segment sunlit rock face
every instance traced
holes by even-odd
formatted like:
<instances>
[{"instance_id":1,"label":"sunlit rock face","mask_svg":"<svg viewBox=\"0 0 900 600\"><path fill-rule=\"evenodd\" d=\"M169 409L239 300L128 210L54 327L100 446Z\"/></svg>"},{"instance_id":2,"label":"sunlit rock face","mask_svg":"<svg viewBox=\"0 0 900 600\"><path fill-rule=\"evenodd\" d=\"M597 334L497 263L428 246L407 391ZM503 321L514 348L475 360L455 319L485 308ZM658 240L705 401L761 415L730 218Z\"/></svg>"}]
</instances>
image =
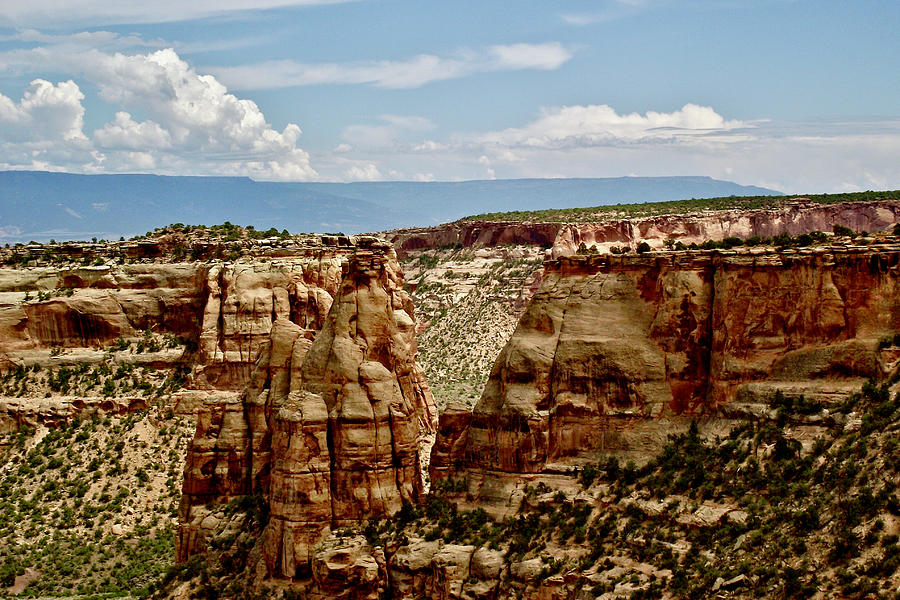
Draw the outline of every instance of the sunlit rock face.
<instances>
[{"instance_id":1,"label":"sunlit rock face","mask_svg":"<svg viewBox=\"0 0 900 600\"><path fill-rule=\"evenodd\" d=\"M239 393L213 393L200 410L197 433L189 452L181 511L178 556L182 560L204 549L204 540L216 524L204 507L208 500L256 493L267 497L272 515L263 534L262 553L267 575L277 578L291 578L309 573L313 547L335 527L395 513L404 502L417 502L423 490L419 460L420 433L435 431L436 417L433 399L416 362L415 320L394 251L385 243L372 243L355 249L344 264L326 315L273 309L273 320L244 389ZM276 307L278 294L263 292L264 301Z\"/></svg>"},{"instance_id":2,"label":"sunlit rock face","mask_svg":"<svg viewBox=\"0 0 900 600\"><path fill-rule=\"evenodd\" d=\"M348 249L335 249L268 263L242 263L212 266L208 271L206 285L208 290L199 337L199 348L204 366L200 380L210 387L240 389L246 384L276 319L287 319L303 328L316 331L321 329L341 280L341 268L348 255Z\"/></svg>"},{"instance_id":3,"label":"sunlit rock face","mask_svg":"<svg viewBox=\"0 0 900 600\"><path fill-rule=\"evenodd\" d=\"M869 378L882 379L895 350L878 347L880 339L900 331L900 249L889 245L863 248L832 247L797 251L705 252L562 258L547 264L545 280L495 364L481 399L471 412L453 407L442 415L431 461L431 480L466 479L469 497L510 504L511 493L533 477L566 472L610 453L642 461L659 451L669 434L698 417L713 428L765 406L777 392L829 402L839 401Z\"/></svg>"},{"instance_id":4,"label":"sunlit rock face","mask_svg":"<svg viewBox=\"0 0 900 600\"><path fill-rule=\"evenodd\" d=\"M582 245L607 253L612 246L633 245L643 242L660 249L668 238L688 244L712 240L719 241L729 237L773 236L784 233L794 235L817 230L829 232L836 223L857 231L880 231L900 220L900 201L851 202L828 204L815 203L799 197L785 207L766 209L704 211L696 214L677 214L630 218L617 218L604 214L593 221L574 223L557 223L465 220L427 228L410 228L388 232L388 237L402 257L410 252L447 247L487 247L511 244L542 246L551 250L553 257L573 256Z\"/></svg>"},{"instance_id":5,"label":"sunlit rock face","mask_svg":"<svg viewBox=\"0 0 900 600\"><path fill-rule=\"evenodd\" d=\"M91 244L89 249L103 265L73 266L73 262L46 260L44 266L0 269L0 347L3 370L129 362L168 372L186 374L183 388L171 397L173 410L197 416L197 428L186 458L177 552L180 561L202 551L220 519L206 507L251 494L263 496L271 505L271 520L264 536L265 565L273 577L291 577L310 566L309 548L333 527L396 512L404 502L417 502L423 488L419 458L420 433L434 433L437 422L434 400L416 360L416 324L412 306L392 245L373 237L309 236L288 241L284 247L252 246L240 261L168 262L160 245L154 262L134 264L107 257L115 248ZM110 397L87 392L87 396L36 394L0 399L0 431L64 422L86 411L123 413L147 408L147 399Z\"/></svg>"},{"instance_id":6,"label":"sunlit rock face","mask_svg":"<svg viewBox=\"0 0 900 600\"><path fill-rule=\"evenodd\" d=\"M399 292L402 281L394 264L375 254L359 255L353 259L322 330L306 353L298 377L292 378L287 397L273 416L271 500L271 520L264 534L267 566L272 576L293 578L310 564L312 547L329 533L330 528L360 522L372 516L389 516L399 510L403 502L417 502L423 490L418 454L420 423L418 406L423 395L417 384L408 296Z\"/></svg>"}]
</instances>

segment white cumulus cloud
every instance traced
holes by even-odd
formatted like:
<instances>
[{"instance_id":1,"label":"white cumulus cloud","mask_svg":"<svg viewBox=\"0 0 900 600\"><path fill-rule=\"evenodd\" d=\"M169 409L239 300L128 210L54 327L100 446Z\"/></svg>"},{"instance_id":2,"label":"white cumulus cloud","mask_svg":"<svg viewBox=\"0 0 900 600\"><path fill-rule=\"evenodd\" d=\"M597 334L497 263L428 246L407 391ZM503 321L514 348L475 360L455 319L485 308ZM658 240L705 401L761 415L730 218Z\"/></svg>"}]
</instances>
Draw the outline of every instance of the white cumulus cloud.
<instances>
[{"instance_id":1,"label":"white cumulus cloud","mask_svg":"<svg viewBox=\"0 0 900 600\"><path fill-rule=\"evenodd\" d=\"M168 148L172 146L170 133L153 121L135 122L129 113L121 111L116 113L114 121L106 124L103 128L94 131L93 137L98 146L105 148L124 148L137 150L143 148Z\"/></svg>"},{"instance_id":2,"label":"white cumulus cloud","mask_svg":"<svg viewBox=\"0 0 900 600\"><path fill-rule=\"evenodd\" d=\"M4 126L0 134L0 141L77 140L84 139L83 124L84 108L80 102L85 98L77 84L70 80L55 85L43 79L36 79L25 89L22 99L17 103L0 93L0 121Z\"/></svg>"},{"instance_id":3,"label":"white cumulus cloud","mask_svg":"<svg viewBox=\"0 0 900 600\"><path fill-rule=\"evenodd\" d=\"M253 101L235 96L213 76L199 73L170 48L144 54L107 53L95 50L67 54L54 47L34 49L18 55L38 64L55 64L78 74L97 86L100 96L109 103L127 109L116 113L114 120L93 132L94 149L90 157L71 158L66 167L80 170L158 170L176 173L246 175L260 179L304 180L316 177L307 153L298 145L301 132L299 125L290 122L280 131L273 128ZM70 81L54 85L44 80L34 80L18 104L0 95L0 122L9 123L12 134L0 132L0 140L7 142L22 141L21 135L14 137L15 132L27 132L31 139L40 134L47 140L88 140L82 132L84 109L80 103L84 97L77 85ZM35 159L24 159L26 148L4 148L8 157L27 166L33 164ZM149 117L139 122L132 117L135 111Z\"/></svg>"},{"instance_id":4,"label":"white cumulus cloud","mask_svg":"<svg viewBox=\"0 0 900 600\"><path fill-rule=\"evenodd\" d=\"M378 181L382 179L382 175L376 165L372 163L356 165L354 165L344 171L344 179L348 181Z\"/></svg>"},{"instance_id":5,"label":"white cumulus cloud","mask_svg":"<svg viewBox=\"0 0 900 600\"><path fill-rule=\"evenodd\" d=\"M669 113L650 111L644 114L637 113L619 114L609 105L581 105L557 107L542 110L541 116L523 127L491 132L478 137L478 141L506 146L547 147L584 146L616 144L660 140L671 140L746 127L747 123L734 120L727 120L710 107L687 104L680 109Z\"/></svg>"}]
</instances>

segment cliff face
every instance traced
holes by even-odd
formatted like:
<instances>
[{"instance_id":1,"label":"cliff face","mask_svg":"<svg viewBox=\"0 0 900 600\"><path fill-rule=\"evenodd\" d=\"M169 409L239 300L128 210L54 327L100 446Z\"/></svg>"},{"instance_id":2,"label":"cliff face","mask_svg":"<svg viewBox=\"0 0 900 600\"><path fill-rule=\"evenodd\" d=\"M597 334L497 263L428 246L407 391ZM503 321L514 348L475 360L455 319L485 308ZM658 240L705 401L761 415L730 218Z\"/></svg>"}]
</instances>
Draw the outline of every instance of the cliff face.
<instances>
[{"instance_id":1,"label":"cliff face","mask_svg":"<svg viewBox=\"0 0 900 600\"><path fill-rule=\"evenodd\" d=\"M397 265L390 248L372 238L323 237L298 239L281 248L265 244L248 248L252 256L236 262L207 262L171 263L159 258L151 262L128 264L115 243L62 246L52 256L84 254L86 260L104 263L90 266L45 266L0 269L0 366L5 370L69 369L104 363L138 364L162 371L189 370L185 388L176 394L176 408L185 413L201 412L201 427L217 429L224 419L227 438L231 411L242 410L236 399L245 387L278 319L300 326L309 340L322 328L341 283L348 258L363 247ZM0 397L0 430L13 431L23 426L64 421L85 408L120 412L145 407L147 398L111 396L81 385L63 391L24 386L15 397ZM434 416L431 396L416 366L423 409L431 412L422 421L430 426ZM113 347L120 339L128 342L132 349L118 351ZM149 241L142 245L165 251L165 243ZM29 251L35 257L52 251L45 246ZM134 344L149 346L136 354Z\"/></svg>"},{"instance_id":2,"label":"cliff face","mask_svg":"<svg viewBox=\"0 0 900 600\"><path fill-rule=\"evenodd\" d=\"M534 245L551 247L563 226L557 223L533 223L476 221L458 221L453 223L427 228L411 228L388 232L387 236L401 257L412 251L458 246L465 247L489 247L509 244L518 245Z\"/></svg>"},{"instance_id":3,"label":"cliff face","mask_svg":"<svg viewBox=\"0 0 900 600\"><path fill-rule=\"evenodd\" d=\"M498 246L507 244L534 245L552 248L553 257L574 255L581 244L595 247L601 252L607 252L612 245L635 244L644 241L654 248L661 248L666 239L673 238L687 244L709 240L719 241L728 237L772 236L784 233L795 235L815 230L830 231L835 223L857 230L878 231L894 224L900 216L900 202L882 201L822 204L799 201L784 208L772 209L711 211L686 215L668 215L629 219L612 219L581 223L532 223L492 221L462 221L429 228L405 229L386 233L401 257L413 251L457 246L470 247Z\"/></svg>"},{"instance_id":4,"label":"cliff face","mask_svg":"<svg viewBox=\"0 0 900 600\"><path fill-rule=\"evenodd\" d=\"M530 476L559 474L613 452L640 460L656 454L670 433L694 418L706 418L713 425L723 417L760 410L780 389L783 394L828 402L844 396L868 378L882 379L896 351L879 348L879 339L900 331L900 248L883 246L868 248L833 248L786 252L665 253L660 255L571 257L547 263L545 280L493 368L487 387L473 411L450 409L442 415L431 461L432 481L466 478L470 496L490 502L509 499L510 487L521 487Z\"/></svg>"},{"instance_id":5,"label":"cliff face","mask_svg":"<svg viewBox=\"0 0 900 600\"><path fill-rule=\"evenodd\" d=\"M349 256L345 251L316 253L305 257L283 259L272 263L263 263L214 265L206 272L206 297L199 337L200 361L203 366L198 385L221 389L240 390L247 382L261 349L267 342L274 322L279 318L289 320L302 328L317 331L322 327L340 283L342 263Z\"/></svg>"},{"instance_id":6,"label":"cliff face","mask_svg":"<svg viewBox=\"0 0 900 600\"><path fill-rule=\"evenodd\" d=\"M661 248L666 239L672 238L687 244L713 240L718 241L730 237L746 238L751 236L770 237L785 233L793 236L816 230L830 232L835 224L851 228L855 231L880 231L896 223L900 217L900 203L892 201L837 203L828 205L798 202L781 209L706 212L696 215L667 215L640 219L565 225L559 232L553 244L553 256L567 256L575 254L581 243L589 247L593 245L602 251L616 244L634 244L644 241L654 248Z\"/></svg>"},{"instance_id":7,"label":"cliff face","mask_svg":"<svg viewBox=\"0 0 900 600\"><path fill-rule=\"evenodd\" d=\"M272 514L262 537L261 549L265 571L271 577L289 579L309 573L312 547L337 527L395 513L404 502L417 502L423 490L418 452L421 432L433 431L435 419L433 400L416 361L415 322L397 262L389 246L357 250L345 265L341 282L319 332L277 317L246 387L240 394L221 395L201 408L196 436L189 450L180 516L178 556L181 561L205 549L205 540L219 525L207 506L210 500L224 501L234 495L259 494L267 498Z\"/></svg>"},{"instance_id":8,"label":"cliff face","mask_svg":"<svg viewBox=\"0 0 900 600\"><path fill-rule=\"evenodd\" d=\"M164 375L142 376L161 386L167 373L187 374L182 389L171 395L176 411L197 416L196 432L187 452L176 556L181 560L205 551L209 535L218 531L222 521L206 505L219 506L236 496L259 495L271 506L271 515L258 550L264 572L274 578L291 578L311 572L312 547L337 527L395 513L404 502L417 503L423 490L419 453L422 434L435 431L437 419L434 401L417 361L416 327L413 309L393 248L377 238L325 238L287 249L262 249L260 255L233 262L216 262L117 264L111 259L102 265L0 269L0 351L5 360L3 383L17 395L0 399L0 432L63 423L85 412L123 413L147 408L154 396L120 394L112 374L139 366ZM108 372L112 392L103 391L94 372ZM109 248L92 249L97 256L107 256Z\"/></svg>"},{"instance_id":9,"label":"cliff face","mask_svg":"<svg viewBox=\"0 0 900 600\"><path fill-rule=\"evenodd\" d=\"M308 572L313 546L327 535L331 528L361 522L371 517L392 516L404 502L417 503L423 490L418 456L420 427L417 412L422 392L415 372L413 323L408 298L401 290L399 273L379 257L369 256L352 260L333 310L329 314L324 328L308 350L297 377L291 377L286 386L269 392L268 402L274 402L272 433L272 475L269 490L271 518L263 534L264 556L269 575L289 579Z\"/></svg>"},{"instance_id":10,"label":"cliff face","mask_svg":"<svg viewBox=\"0 0 900 600\"><path fill-rule=\"evenodd\" d=\"M196 335L195 329L205 296L203 267L191 264L136 264L62 268L42 267L31 269L0 269L0 351L11 356L23 351L53 348L78 348L104 346L120 337L131 337L152 329L184 336Z\"/></svg>"}]
</instances>

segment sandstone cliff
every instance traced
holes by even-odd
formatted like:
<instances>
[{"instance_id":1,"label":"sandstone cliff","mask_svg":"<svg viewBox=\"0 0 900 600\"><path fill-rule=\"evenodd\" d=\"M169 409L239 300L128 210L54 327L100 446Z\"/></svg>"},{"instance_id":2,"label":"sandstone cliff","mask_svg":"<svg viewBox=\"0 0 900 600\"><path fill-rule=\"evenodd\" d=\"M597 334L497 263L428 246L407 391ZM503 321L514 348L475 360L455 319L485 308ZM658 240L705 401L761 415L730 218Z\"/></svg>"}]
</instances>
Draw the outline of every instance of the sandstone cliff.
<instances>
[{"instance_id":1,"label":"sandstone cliff","mask_svg":"<svg viewBox=\"0 0 900 600\"><path fill-rule=\"evenodd\" d=\"M375 238L323 236L275 242L257 241L246 248L250 255L236 262L167 262L172 243L153 239L141 243L75 244L58 248L41 246L28 251L36 266L0 268L0 354L3 370L48 368L50 372L90 365L137 364L173 372L179 368L190 372L185 389L176 395L178 408L188 415L208 402L220 415L245 386L278 318L305 329L310 340L323 326L341 282L347 259L362 246L396 265L392 252ZM84 407L118 407L123 403L84 382L67 394L47 387L47 376L40 381L27 380L13 398L0 398L0 429L9 430L67 418ZM122 248L153 247L156 259L126 263ZM424 410L431 411L422 423L433 421L433 401L419 369L415 367ZM97 265L58 264L60 254L96 259ZM146 397L124 403L133 407L146 406ZM408 323L414 323L410 304Z\"/></svg>"},{"instance_id":2,"label":"sandstone cliff","mask_svg":"<svg viewBox=\"0 0 900 600\"><path fill-rule=\"evenodd\" d=\"M416 361L415 323L399 267L389 247L375 246L355 251L344 268L343 277L319 332L283 318L276 318L245 391L220 397L219 401L207 401L200 413L196 437L189 449L180 519L178 554L180 561L205 550L204 541L215 532L218 522L207 505L212 501L224 502L237 495L257 494L266 498L272 514L262 537L261 551L266 571L270 577L290 579L310 573L313 546L327 536L331 528L361 522L369 517L392 515L404 502L417 503L423 489L419 456L420 434L434 429L434 404Z\"/></svg>"},{"instance_id":3,"label":"sandstone cliff","mask_svg":"<svg viewBox=\"0 0 900 600\"><path fill-rule=\"evenodd\" d=\"M900 331L900 248L891 245L866 248L833 247L799 251L707 252L561 258L546 265L546 278L497 361L480 401L471 412L457 408L443 413L431 460L432 481L465 479L469 496L500 512L518 507L512 497L530 478L565 473L609 453L644 460L658 452L671 432L685 427L691 418L706 418L710 426L726 430L726 417L749 415L764 409L776 392L828 403L845 397L868 379L882 380L898 358L894 348L882 348L878 341Z\"/></svg>"},{"instance_id":4,"label":"sandstone cliff","mask_svg":"<svg viewBox=\"0 0 900 600\"><path fill-rule=\"evenodd\" d=\"M412 411L403 383L405 344L390 346L405 319L396 309L407 301L392 291L392 279L353 262L322 331L310 346L297 327L279 321L252 380L269 382L249 389L235 414L247 414L251 433L271 429L271 446L247 444L250 460L272 465L270 473L250 471L269 500L272 515L244 575L253 585L288 585L312 597L375 598L387 593L400 598L578 597L587 590L623 593L672 584L673 574L627 532L645 514L647 537L661 526L696 532L734 525L736 532L746 532L751 513L734 499L726 481L715 477L728 502L705 501L688 479L657 475L662 463L652 464L642 480L674 495L663 497L612 477L591 488L582 475L611 455L645 463L666 447L701 443L691 434L672 445L670 436L698 420L702 432L724 434L744 420L775 420L769 405L778 395L823 406L812 415L795 415L785 448L803 447L830 422L837 432L852 426L850 416L832 410L867 380L881 381L896 373L900 351L892 342L900 326L900 246L883 244L866 247L836 246L784 251L768 249L565 257L545 264L545 278L496 363L479 403L472 409L454 403L443 412L431 458L431 484L442 492L419 509L400 506L421 497L412 444ZM199 537L214 535L218 518L196 499L182 526L182 549ZM740 461L750 460L751 449L777 466L777 444L760 444L753 427L742 429ZM688 555L689 543L654 546L667 557ZM380 524L361 537L362 519L381 516ZM719 581L718 586L756 586L748 578ZM679 456L665 469L682 468L697 477Z\"/></svg>"},{"instance_id":5,"label":"sandstone cliff","mask_svg":"<svg viewBox=\"0 0 900 600\"><path fill-rule=\"evenodd\" d=\"M553 257L574 255L582 243L588 247L595 246L599 252L607 252L611 246L647 242L651 247L661 248L666 239L673 238L686 244L712 240L719 241L728 237L772 236L784 233L795 235L815 230L830 232L835 223L855 230L878 231L894 224L900 217L900 203L893 201L849 202L830 204L805 202L801 198L785 207L768 209L704 211L694 214L678 214L630 218L601 217L593 221L578 223L553 222L477 221L465 220L433 227L396 230L386 234L402 257L411 252L444 247L486 247L512 244L541 246L552 250Z\"/></svg>"}]
</instances>

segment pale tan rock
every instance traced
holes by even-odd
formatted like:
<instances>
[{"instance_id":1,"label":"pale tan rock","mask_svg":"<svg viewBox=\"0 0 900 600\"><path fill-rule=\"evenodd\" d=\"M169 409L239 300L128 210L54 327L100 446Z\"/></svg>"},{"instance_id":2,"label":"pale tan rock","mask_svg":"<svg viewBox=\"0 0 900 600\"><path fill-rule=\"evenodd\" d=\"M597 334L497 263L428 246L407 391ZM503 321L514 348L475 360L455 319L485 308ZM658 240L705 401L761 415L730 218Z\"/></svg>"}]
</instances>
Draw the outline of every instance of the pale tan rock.
<instances>
[{"instance_id":1,"label":"pale tan rock","mask_svg":"<svg viewBox=\"0 0 900 600\"><path fill-rule=\"evenodd\" d=\"M408 344L401 336L395 313L394 298L390 291L396 283L395 265L382 257L363 255L351 261L340 292L321 332L312 345L303 364L301 391L322 397L327 407L332 439L332 495L333 518L336 522L361 520L374 515L391 515L405 502L415 502L422 490L418 464L419 417L415 397L403 393L401 381L411 390L410 374L413 369Z\"/></svg>"},{"instance_id":2,"label":"pale tan rock","mask_svg":"<svg viewBox=\"0 0 900 600\"><path fill-rule=\"evenodd\" d=\"M426 597L426 589L433 587L431 581L432 577L431 564L433 558L440 548L442 542L434 541L413 540L397 549L391 556L388 567L390 572L391 590L396 598L401 599Z\"/></svg>"},{"instance_id":3,"label":"pale tan rock","mask_svg":"<svg viewBox=\"0 0 900 600\"><path fill-rule=\"evenodd\" d=\"M271 320L264 342L256 351L255 365L237 404L209 403L200 411L197 434L190 448L181 513L184 543L192 546L178 557L198 551L203 531L195 526L194 507L210 498L253 493L266 494L271 513L260 546L266 576L285 580L310 576L314 548L336 528L372 517L393 515L405 502L417 503L423 488L419 458L420 431L433 429L434 402L415 361L415 328L411 306L393 250L380 246L356 250L345 267L332 303L312 290L330 276L313 267L287 286L273 285L282 272L276 268L260 273L229 271L219 277L221 289L239 298L223 301L219 319L237 319L242 305L249 315L241 341L253 340L252 329ZM220 326L218 348L228 347L229 328ZM220 353L221 364L240 364L242 356L230 363L227 350ZM320 332L298 325L321 323ZM326 317L317 313L323 306L331 306ZM290 307L290 320L285 317L285 301ZM268 312L252 308L268 303Z\"/></svg>"},{"instance_id":4,"label":"pale tan rock","mask_svg":"<svg viewBox=\"0 0 900 600\"><path fill-rule=\"evenodd\" d=\"M393 597L401 599L435 598L444 600L480 597L492 585L480 586L483 590L474 594L469 591L472 582L468 581L475 547L456 544L446 544L441 541L430 541L415 540L398 549L391 557L389 563L391 590ZM480 560L489 566L482 566L482 572L493 572L497 556L482 553ZM488 579L496 579L495 575Z\"/></svg>"},{"instance_id":5,"label":"pale tan rock","mask_svg":"<svg viewBox=\"0 0 900 600\"><path fill-rule=\"evenodd\" d=\"M381 549L370 546L362 536L343 538L330 536L314 548L312 560L312 574L316 587L307 597L317 599L379 600L386 582L384 553Z\"/></svg>"}]
</instances>

